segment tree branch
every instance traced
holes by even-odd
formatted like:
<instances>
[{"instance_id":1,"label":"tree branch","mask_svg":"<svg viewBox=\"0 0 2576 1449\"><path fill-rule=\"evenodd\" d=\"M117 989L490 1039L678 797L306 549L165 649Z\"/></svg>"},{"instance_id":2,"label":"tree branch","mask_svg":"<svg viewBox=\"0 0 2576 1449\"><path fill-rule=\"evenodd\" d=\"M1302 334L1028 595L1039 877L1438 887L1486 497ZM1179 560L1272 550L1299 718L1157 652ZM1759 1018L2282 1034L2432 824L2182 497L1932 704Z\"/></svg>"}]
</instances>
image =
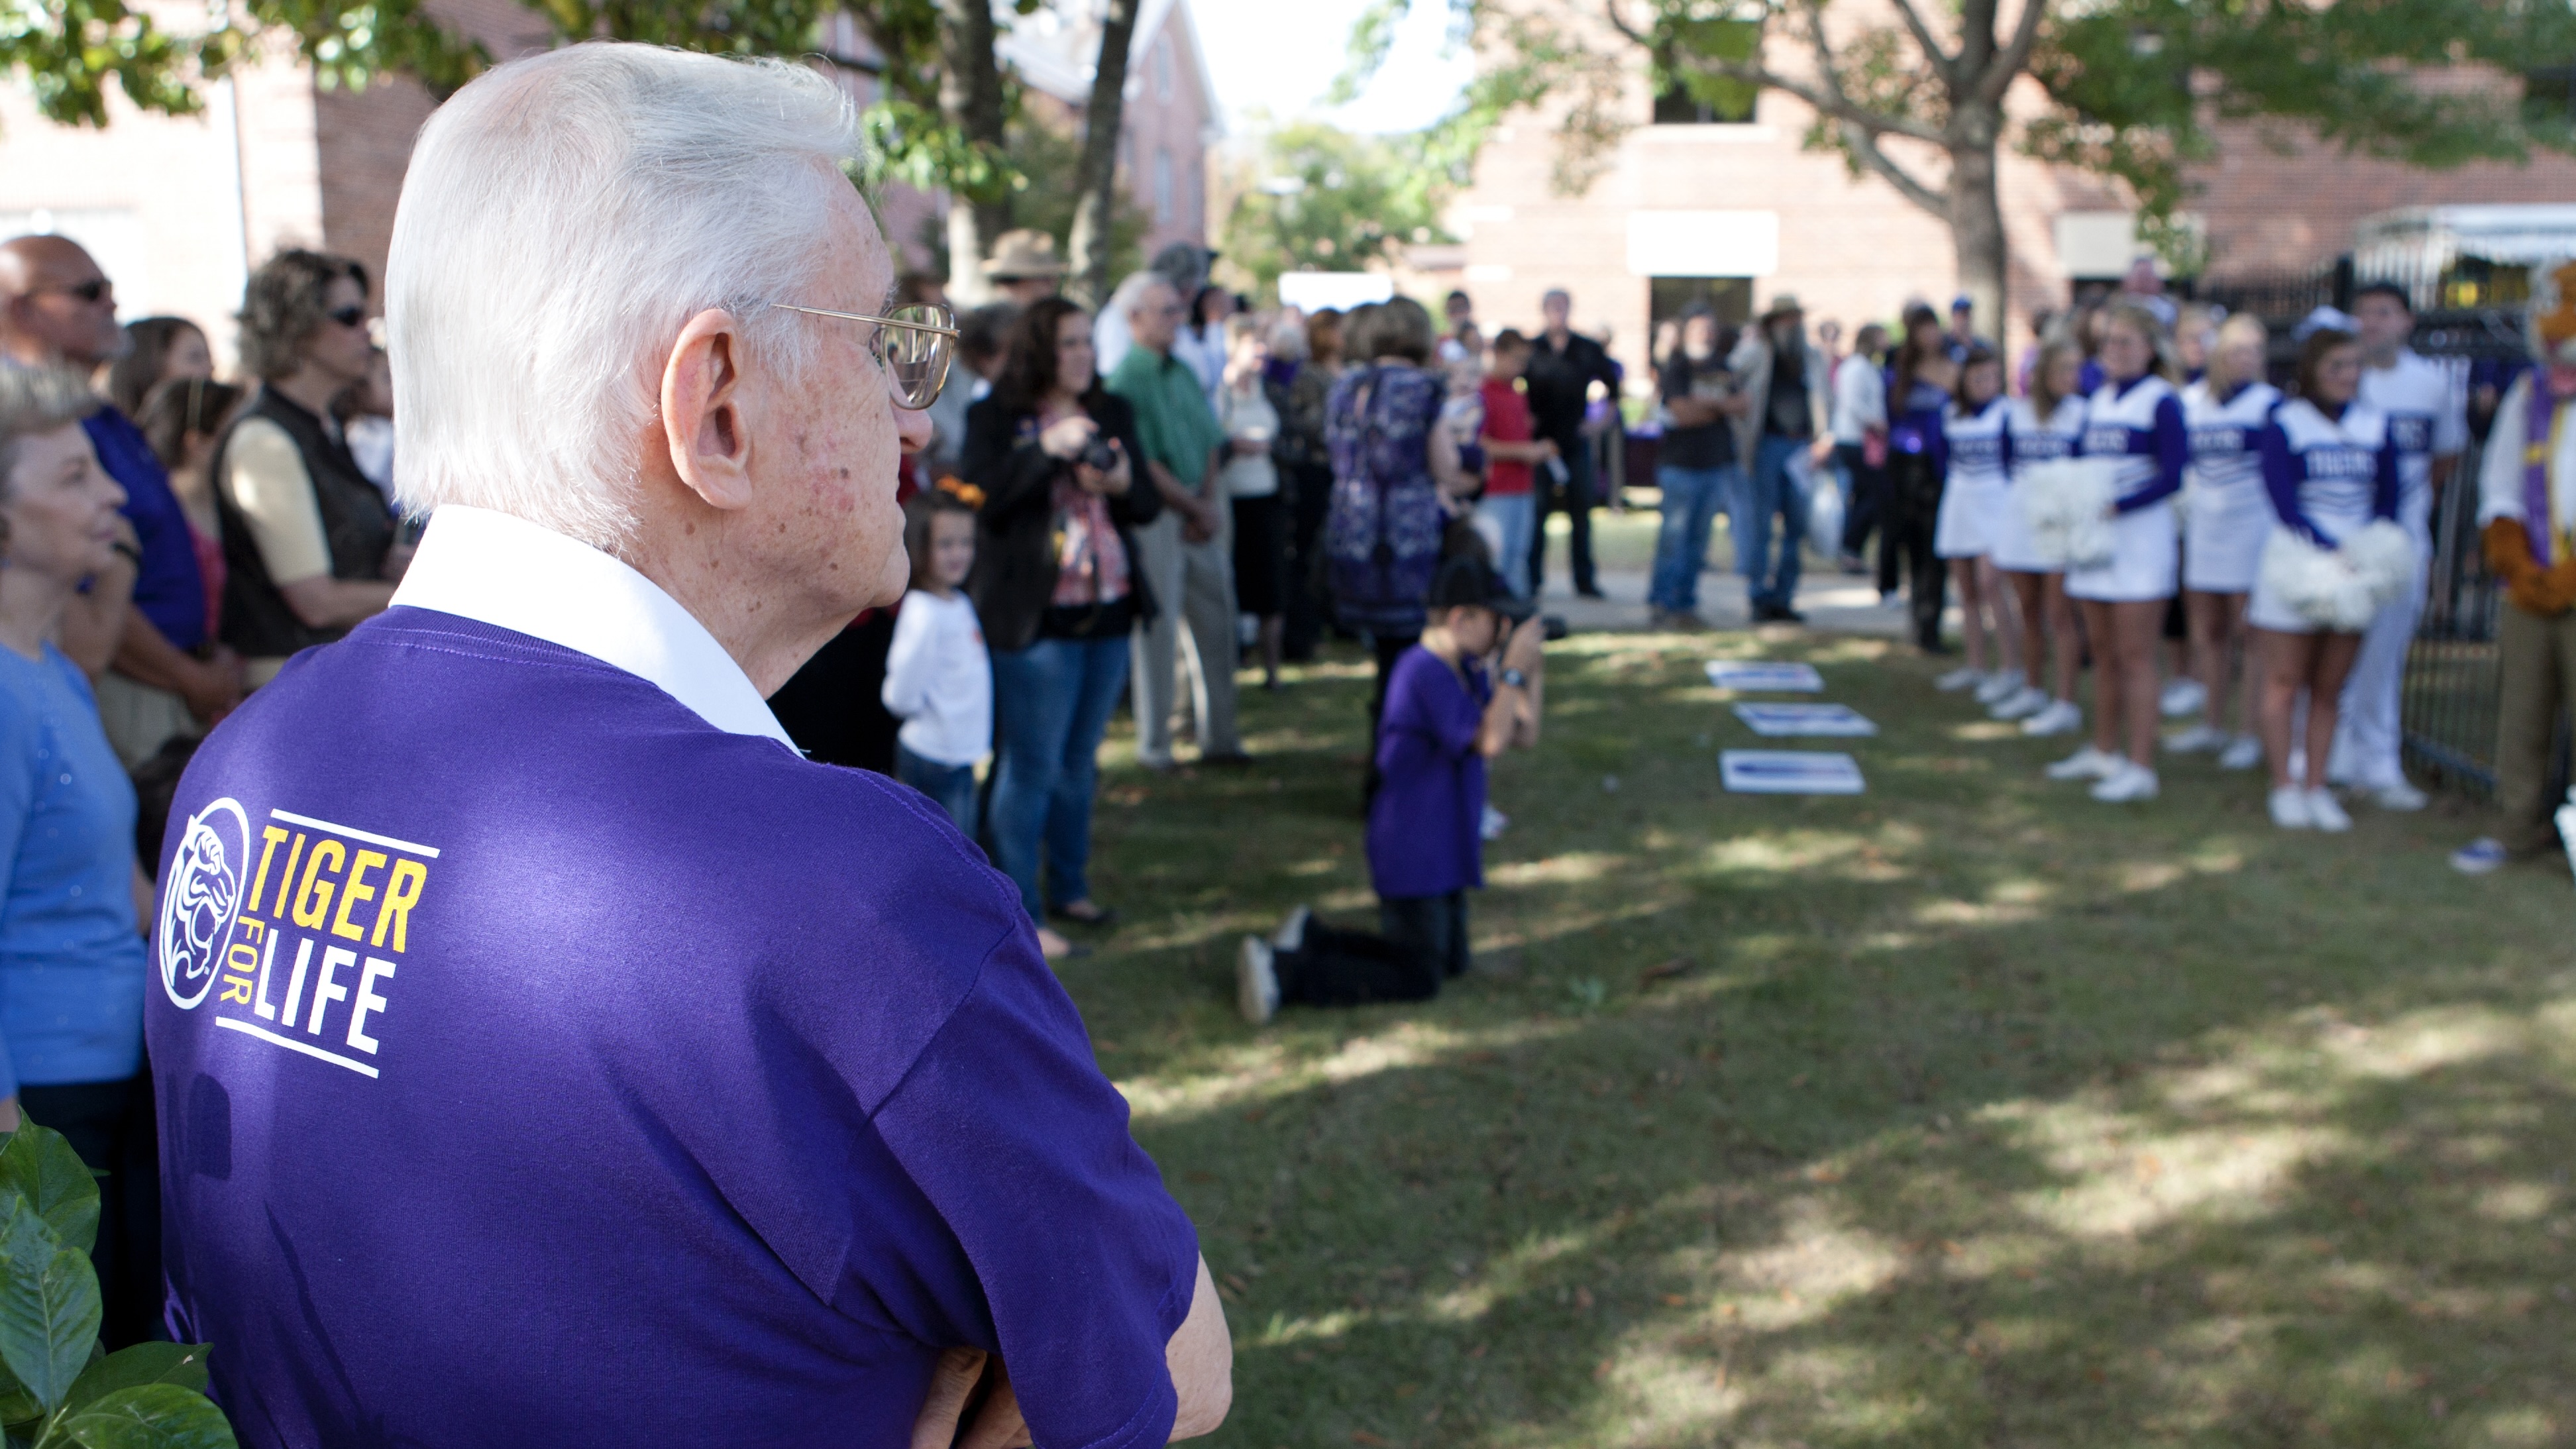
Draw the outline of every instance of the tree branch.
<instances>
[{"instance_id":1,"label":"tree branch","mask_svg":"<svg viewBox=\"0 0 2576 1449\"><path fill-rule=\"evenodd\" d=\"M1693 64L1704 72L1790 95L1832 119L1876 133L1901 135L1935 145L1946 145L1944 132L1918 120L1869 110L1851 101L1841 88L1830 47L1824 42L1820 26L1813 25L1811 11L1811 36L1817 50L1822 87L1799 81L1758 64L1695 56ZM1626 26L1613 1L1607 7L1612 23L1633 38L1637 34Z\"/></svg>"},{"instance_id":2,"label":"tree branch","mask_svg":"<svg viewBox=\"0 0 2576 1449\"><path fill-rule=\"evenodd\" d=\"M1942 48L1912 0L1892 0L1909 32L1934 70L1946 84L1956 89L1956 58ZM1816 15L1813 21L1817 34L1821 36L1821 16ZM1810 12L1820 12L1822 7L1810 1Z\"/></svg>"},{"instance_id":3,"label":"tree branch","mask_svg":"<svg viewBox=\"0 0 2576 1449\"><path fill-rule=\"evenodd\" d=\"M1931 187L1885 154L1877 144L1877 139L1855 124L1844 123L1844 142L1864 165L1888 183L1906 199L1946 223L1950 217L1949 199L1946 194Z\"/></svg>"},{"instance_id":4,"label":"tree branch","mask_svg":"<svg viewBox=\"0 0 2576 1449\"><path fill-rule=\"evenodd\" d=\"M2023 0L2023 10L2018 18L2012 38L1988 64L1985 73L1975 80L1975 93L1980 102L1999 106L2014 79L2028 67L2040 25L2047 7L2044 0Z\"/></svg>"}]
</instances>

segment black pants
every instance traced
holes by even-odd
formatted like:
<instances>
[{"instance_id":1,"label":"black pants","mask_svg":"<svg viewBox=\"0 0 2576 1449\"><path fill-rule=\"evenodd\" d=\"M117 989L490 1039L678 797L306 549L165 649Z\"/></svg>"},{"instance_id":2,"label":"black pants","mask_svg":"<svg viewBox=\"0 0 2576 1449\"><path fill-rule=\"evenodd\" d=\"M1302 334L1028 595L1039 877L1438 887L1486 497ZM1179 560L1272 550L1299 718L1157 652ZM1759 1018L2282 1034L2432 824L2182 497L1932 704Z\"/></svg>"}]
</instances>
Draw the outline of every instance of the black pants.
<instances>
[{"instance_id":1,"label":"black pants","mask_svg":"<svg viewBox=\"0 0 2576 1449\"><path fill-rule=\"evenodd\" d=\"M1836 453L1852 484L1839 551L1859 557L1873 533L1883 531L1888 502L1889 481L1885 467L1866 464L1864 446L1856 444L1836 444ZM1894 587L1888 572L1889 559L1883 553L1880 566L1881 592L1892 592Z\"/></svg>"},{"instance_id":2,"label":"black pants","mask_svg":"<svg viewBox=\"0 0 2576 1449\"><path fill-rule=\"evenodd\" d=\"M1538 598L1543 591L1547 545L1547 521L1551 511L1563 511L1569 516L1569 564L1574 587L1580 594L1598 592L1590 534L1590 515L1596 494L1590 438L1558 439L1565 467L1565 482L1557 483L1554 470L1543 463L1534 469L1535 507L1530 571L1530 598Z\"/></svg>"},{"instance_id":3,"label":"black pants","mask_svg":"<svg viewBox=\"0 0 2576 1449\"><path fill-rule=\"evenodd\" d=\"M1288 499L1282 572L1283 657L1295 663L1312 660L1326 623L1320 576L1320 539L1329 511L1333 477L1328 467L1300 466L1290 470L1282 481Z\"/></svg>"},{"instance_id":4,"label":"black pants","mask_svg":"<svg viewBox=\"0 0 2576 1449\"><path fill-rule=\"evenodd\" d=\"M167 1338L162 1326L161 1216L153 1087L148 1070L123 1081L21 1087L20 1106L28 1120L62 1134L84 1163L100 1173L100 1218L92 1260L98 1276L104 1309L101 1339L110 1351L139 1342Z\"/></svg>"},{"instance_id":5,"label":"black pants","mask_svg":"<svg viewBox=\"0 0 2576 1449\"><path fill-rule=\"evenodd\" d=\"M1934 551L1935 526L1945 480L1926 454L1895 453L1889 458L1889 513L1881 536L1880 575L1882 591L1893 591L1900 560L1910 573L1909 611L1916 644L1928 650L1940 647L1941 619L1946 601L1946 568Z\"/></svg>"},{"instance_id":6,"label":"black pants","mask_svg":"<svg viewBox=\"0 0 2576 1449\"><path fill-rule=\"evenodd\" d=\"M1309 922L1300 950L1279 956L1274 963L1283 1003L1333 1007L1392 1001L1418 1001L1436 997L1443 978L1465 974L1469 959L1465 893L1453 892L1443 896L1381 899L1382 936Z\"/></svg>"}]
</instances>

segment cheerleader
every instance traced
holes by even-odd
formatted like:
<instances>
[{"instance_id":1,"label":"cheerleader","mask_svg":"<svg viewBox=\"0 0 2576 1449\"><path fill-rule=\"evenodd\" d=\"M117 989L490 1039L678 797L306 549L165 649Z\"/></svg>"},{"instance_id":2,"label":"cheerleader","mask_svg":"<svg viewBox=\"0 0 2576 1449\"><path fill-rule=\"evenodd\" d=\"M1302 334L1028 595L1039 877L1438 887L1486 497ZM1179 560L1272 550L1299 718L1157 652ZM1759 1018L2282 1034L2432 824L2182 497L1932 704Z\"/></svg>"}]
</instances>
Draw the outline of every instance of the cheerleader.
<instances>
[{"instance_id":1,"label":"cheerleader","mask_svg":"<svg viewBox=\"0 0 2576 1449\"><path fill-rule=\"evenodd\" d=\"M1974 686L1979 703L1990 706L2025 687L2011 599L2003 592L1991 555L2010 504L2004 429L2011 408L2003 396L2003 363L1982 343L1970 346L1960 361L1954 398L1942 418L1944 481L1936 519L1934 549L1958 589L1962 611L1966 664L1935 682L1944 691ZM1989 633L1999 665L1987 669Z\"/></svg>"},{"instance_id":2,"label":"cheerleader","mask_svg":"<svg viewBox=\"0 0 2576 1449\"><path fill-rule=\"evenodd\" d=\"M2296 399L2280 405L2260 436L2261 472L2279 528L2292 529L2320 547L2331 548L2375 519L2395 519L2399 494L2399 453L2384 412L2356 400L2363 365L2358 340L2351 332L2326 327L2311 334L2300 351ZM2248 614L2263 662L2260 721L2271 772L2270 813L2275 824L2286 829L2347 830L2352 822L2324 784L2341 692L2361 645L2361 633L2325 631L2285 605L2268 586L2272 580L2259 576ZM2292 717L2300 692L2308 692L2303 784L2290 774Z\"/></svg>"},{"instance_id":3,"label":"cheerleader","mask_svg":"<svg viewBox=\"0 0 2576 1449\"><path fill-rule=\"evenodd\" d=\"M2140 308L2123 305L2108 309L2101 330L2102 387L2088 399L2080 454L2115 458L2114 501L2109 508L2114 550L2107 563L2068 572L2065 589L2081 608L2085 634L2096 652L2096 705L2093 743L2048 769L2051 779L2095 779L2092 798L2109 802L2153 800L2159 788L2153 763L2159 724L2157 651L2165 612L2178 584L2178 536L2171 504L2189 460L2189 440L2178 396L2161 372L2156 321ZM2124 724L2128 754L2116 754Z\"/></svg>"},{"instance_id":4,"label":"cheerleader","mask_svg":"<svg viewBox=\"0 0 2576 1449\"><path fill-rule=\"evenodd\" d=\"M2257 443L2282 395L2261 378L2267 349L2267 332L2256 318L2240 314L2224 322L2207 354L2206 376L2183 390L2182 405L2191 440L2191 465L2187 475L2183 580L2195 674L2202 686L2204 721L2168 739L2165 748L2178 752L2217 751L2221 768L2249 769L2261 760L2262 744L2246 727L2252 684L2238 696L2235 733L2226 727L2228 697L2245 648L2244 616L2274 512L2265 491Z\"/></svg>"},{"instance_id":5,"label":"cheerleader","mask_svg":"<svg viewBox=\"0 0 2576 1449\"><path fill-rule=\"evenodd\" d=\"M2022 631L2022 687L1996 704L1990 714L1998 720L2021 720L2024 734L2042 736L2068 733L2081 726L2082 714L2074 699L2082 649L2073 606L2065 592L2063 567L2040 556L2018 498L2007 497L1992 559L2014 592ZM2085 402L2078 389L2084 358L2080 344L2068 336L2044 344L2036 357L2027 396L2009 403L2004 442L2009 478L2016 480L2025 467L2070 456L2084 427ZM2050 661L2050 688L2041 685L2041 660Z\"/></svg>"}]
</instances>

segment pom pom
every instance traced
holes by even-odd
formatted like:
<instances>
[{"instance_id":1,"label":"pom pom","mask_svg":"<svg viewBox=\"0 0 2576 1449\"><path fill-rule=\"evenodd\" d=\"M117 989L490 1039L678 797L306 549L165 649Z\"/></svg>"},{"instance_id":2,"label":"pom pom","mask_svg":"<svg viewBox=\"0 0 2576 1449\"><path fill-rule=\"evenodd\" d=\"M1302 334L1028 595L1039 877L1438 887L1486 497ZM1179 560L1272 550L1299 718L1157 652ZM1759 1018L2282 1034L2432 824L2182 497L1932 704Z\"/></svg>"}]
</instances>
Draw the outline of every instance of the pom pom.
<instances>
[{"instance_id":1,"label":"pom pom","mask_svg":"<svg viewBox=\"0 0 2576 1449\"><path fill-rule=\"evenodd\" d=\"M2350 633L2364 631L2383 605L2398 596L2413 579L2413 542L2402 528L2385 521L2373 521L2332 549L2320 548L2292 528L2275 527L2267 539L2261 561L2263 586L2300 617L2328 631Z\"/></svg>"},{"instance_id":2,"label":"pom pom","mask_svg":"<svg viewBox=\"0 0 2576 1449\"><path fill-rule=\"evenodd\" d=\"M2022 508L2037 558L2053 566L2075 570L2108 563L2115 549L2109 514L2114 498L2115 461L2096 457L2038 461L2016 471L2013 485L2016 505Z\"/></svg>"}]
</instances>

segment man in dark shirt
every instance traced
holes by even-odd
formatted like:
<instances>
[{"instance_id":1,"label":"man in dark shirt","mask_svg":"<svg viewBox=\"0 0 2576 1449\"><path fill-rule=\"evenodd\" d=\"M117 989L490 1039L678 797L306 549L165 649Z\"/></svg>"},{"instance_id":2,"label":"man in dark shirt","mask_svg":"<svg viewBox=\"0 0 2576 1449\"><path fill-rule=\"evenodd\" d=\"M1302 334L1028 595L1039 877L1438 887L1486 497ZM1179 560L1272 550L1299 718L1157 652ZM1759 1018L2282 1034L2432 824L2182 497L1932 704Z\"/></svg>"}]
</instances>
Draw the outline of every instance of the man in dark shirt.
<instances>
[{"instance_id":1,"label":"man in dark shirt","mask_svg":"<svg viewBox=\"0 0 2576 1449\"><path fill-rule=\"evenodd\" d=\"M1560 289L1547 292L1541 300L1545 329L1535 340L1525 377L1536 436L1556 443L1562 470L1542 466L1537 481L1539 499L1530 572L1533 599L1543 590L1547 514L1560 506L1570 519L1569 562L1577 594L1599 599L1589 533L1589 514L1594 502L1594 469L1583 422L1595 382L1614 398L1619 377L1605 349L1598 342L1569 330L1570 294Z\"/></svg>"},{"instance_id":2,"label":"man in dark shirt","mask_svg":"<svg viewBox=\"0 0 2576 1449\"><path fill-rule=\"evenodd\" d=\"M1690 309L1682 318L1681 342L1668 356L1659 376L1659 393L1670 421L1659 443L1657 471L1661 515L1648 603L1656 626L1693 631L1705 625L1696 613L1698 575L1704 566L1713 520L1736 483L1734 441L1727 422L1751 406L1726 366L1716 315L1703 306Z\"/></svg>"}]
</instances>

